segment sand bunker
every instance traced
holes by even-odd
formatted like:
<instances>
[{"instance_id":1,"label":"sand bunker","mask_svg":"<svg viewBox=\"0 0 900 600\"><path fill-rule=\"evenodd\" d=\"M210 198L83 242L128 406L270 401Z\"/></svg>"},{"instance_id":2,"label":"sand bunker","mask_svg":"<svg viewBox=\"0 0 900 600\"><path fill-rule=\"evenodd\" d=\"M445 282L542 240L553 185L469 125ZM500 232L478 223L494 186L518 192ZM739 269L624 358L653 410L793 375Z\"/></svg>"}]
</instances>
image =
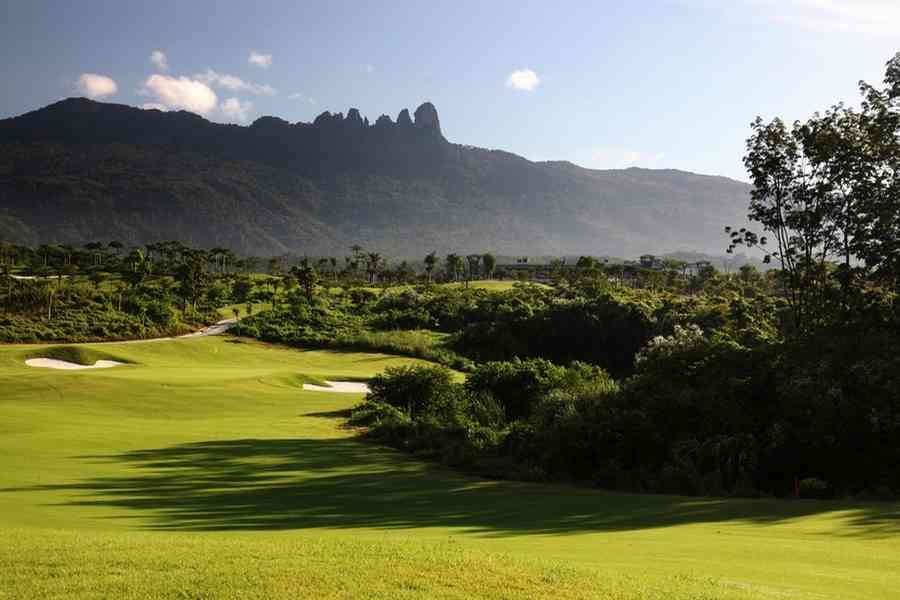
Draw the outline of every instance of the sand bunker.
<instances>
[{"instance_id":1,"label":"sand bunker","mask_svg":"<svg viewBox=\"0 0 900 600\"><path fill-rule=\"evenodd\" d=\"M110 368L126 364L110 360L98 360L92 365L84 365L55 359L43 358L26 359L25 364L30 367L70 370L97 369Z\"/></svg>"},{"instance_id":2,"label":"sand bunker","mask_svg":"<svg viewBox=\"0 0 900 600\"><path fill-rule=\"evenodd\" d=\"M354 382L326 381L325 382L328 386L322 386L311 384L303 384L303 390L314 391L345 393L369 393L369 387L366 383Z\"/></svg>"}]
</instances>

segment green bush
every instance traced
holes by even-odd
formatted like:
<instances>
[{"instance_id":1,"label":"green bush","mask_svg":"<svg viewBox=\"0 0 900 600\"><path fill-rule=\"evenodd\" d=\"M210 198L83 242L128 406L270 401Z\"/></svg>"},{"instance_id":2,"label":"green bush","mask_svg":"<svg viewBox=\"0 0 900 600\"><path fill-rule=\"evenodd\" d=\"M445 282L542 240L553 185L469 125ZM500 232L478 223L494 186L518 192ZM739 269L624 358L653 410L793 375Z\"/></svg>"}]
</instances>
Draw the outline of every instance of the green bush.
<instances>
[{"instance_id":1,"label":"green bush","mask_svg":"<svg viewBox=\"0 0 900 600\"><path fill-rule=\"evenodd\" d=\"M516 359L508 362L498 361L485 363L477 367L467 378L466 386L470 391L487 393L494 397L504 409L506 419L511 422L529 417L535 404L550 390L562 386L568 374L566 369L543 359L534 359L522 360Z\"/></svg>"},{"instance_id":2,"label":"green bush","mask_svg":"<svg viewBox=\"0 0 900 600\"><path fill-rule=\"evenodd\" d=\"M409 365L411 366L390 367L382 374L369 381L370 391L366 398L367 402L384 403L405 410L409 418L414 418L430 408L447 401L447 397L455 392L453 388L453 374L449 369L439 366Z\"/></svg>"},{"instance_id":3,"label":"green bush","mask_svg":"<svg viewBox=\"0 0 900 600\"><path fill-rule=\"evenodd\" d=\"M349 422L351 425L364 427L376 427L408 422L409 418L405 412L399 408L387 403L372 400L364 403L352 410Z\"/></svg>"}]
</instances>

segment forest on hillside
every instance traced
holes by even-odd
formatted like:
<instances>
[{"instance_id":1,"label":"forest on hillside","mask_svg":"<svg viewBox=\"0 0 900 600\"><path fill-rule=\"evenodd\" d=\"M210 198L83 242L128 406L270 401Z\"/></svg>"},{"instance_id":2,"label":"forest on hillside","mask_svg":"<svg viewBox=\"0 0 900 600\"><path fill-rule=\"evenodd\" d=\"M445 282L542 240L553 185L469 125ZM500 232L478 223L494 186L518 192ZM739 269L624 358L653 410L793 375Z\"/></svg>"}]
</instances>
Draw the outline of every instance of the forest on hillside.
<instances>
[{"instance_id":1,"label":"forest on hillside","mask_svg":"<svg viewBox=\"0 0 900 600\"><path fill-rule=\"evenodd\" d=\"M451 143L443 137L434 106L420 105L414 120L403 110L395 123L385 115L371 124L352 108L347 115L325 112L312 123L292 123L266 116L246 127L216 124L187 112L163 112L71 98L12 119L0 120L0 238L23 245L78 244L97 239L117 239L132 246L174 239L199 247L225 246L239 253L263 256L287 253L332 256L357 243L398 258L413 259L435 249L441 253L482 251L488 239L494 252L510 255L625 255L690 251L721 254L721 227L743 221L750 187L744 182L671 170L590 170L563 162L533 162L510 153Z\"/></svg>"}]
</instances>

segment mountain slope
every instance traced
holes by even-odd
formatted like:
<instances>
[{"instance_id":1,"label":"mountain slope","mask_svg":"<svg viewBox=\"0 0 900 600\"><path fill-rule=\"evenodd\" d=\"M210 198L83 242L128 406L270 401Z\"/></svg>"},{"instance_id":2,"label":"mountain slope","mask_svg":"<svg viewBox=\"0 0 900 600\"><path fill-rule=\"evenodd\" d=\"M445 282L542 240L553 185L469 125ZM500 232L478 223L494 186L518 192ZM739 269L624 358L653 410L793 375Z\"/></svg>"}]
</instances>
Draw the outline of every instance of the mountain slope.
<instances>
[{"instance_id":1,"label":"mountain slope","mask_svg":"<svg viewBox=\"0 0 900 600\"><path fill-rule=\"evenodd\" d=\"M327 254L342 252L355 242L394 256L417 256L434 248L440 252L492 250L503 254L632 254L687 249L720 254L725 243L722 227L743 222L750 186L731 180L668 170L589 170L564 162L535 163L513 154L450 143L443 137L436 109L426 102L412 116L404 109L395 121L383 115L372 125L353 108L345 115L324 113L312 123L292 123L266 116L247 127L216 124L187 112L167 113L73 98L21 116L0 121L0 238L23 243L79 243L97 238L139 243L175 238L201 245L228 245L244 253L265 254L288 252Z\"/></svg>"}]
</instances>

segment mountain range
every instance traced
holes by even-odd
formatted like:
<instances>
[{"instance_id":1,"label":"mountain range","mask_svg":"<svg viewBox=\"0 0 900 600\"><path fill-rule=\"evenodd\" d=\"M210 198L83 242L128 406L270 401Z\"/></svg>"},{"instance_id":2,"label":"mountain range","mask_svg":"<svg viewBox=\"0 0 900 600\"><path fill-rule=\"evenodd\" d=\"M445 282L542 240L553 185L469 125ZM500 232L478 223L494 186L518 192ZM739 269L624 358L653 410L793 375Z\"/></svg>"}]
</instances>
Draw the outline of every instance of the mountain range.
<instances>
[{"instance_id":1,"label":"mountain range","mask_svg":"<svg viewBox=\"0 0 900 600\"><path fill-rule=\"evenodd\" d=\"M674 170L590 170L568 162L533 162L511 153L448 142L444 135L437 110L430 103L370 122L354 108L345 114L324 112L311 123L291 123L275 117L261 117L248 126L213 123L190 112L165 112L73 98L0 122L0 240L22 243L73 243L115 239L132 245L171 239L202 246L228 246L243 254L268 255L287 253L318 255L342 254L354 243L396 257L418 257L433 249L440 253L488 251L508 255L634 255L682 250L721 254L726 244L724 225L744 225L751 187L735 180Z\"/></svg>"}]
</instances>

